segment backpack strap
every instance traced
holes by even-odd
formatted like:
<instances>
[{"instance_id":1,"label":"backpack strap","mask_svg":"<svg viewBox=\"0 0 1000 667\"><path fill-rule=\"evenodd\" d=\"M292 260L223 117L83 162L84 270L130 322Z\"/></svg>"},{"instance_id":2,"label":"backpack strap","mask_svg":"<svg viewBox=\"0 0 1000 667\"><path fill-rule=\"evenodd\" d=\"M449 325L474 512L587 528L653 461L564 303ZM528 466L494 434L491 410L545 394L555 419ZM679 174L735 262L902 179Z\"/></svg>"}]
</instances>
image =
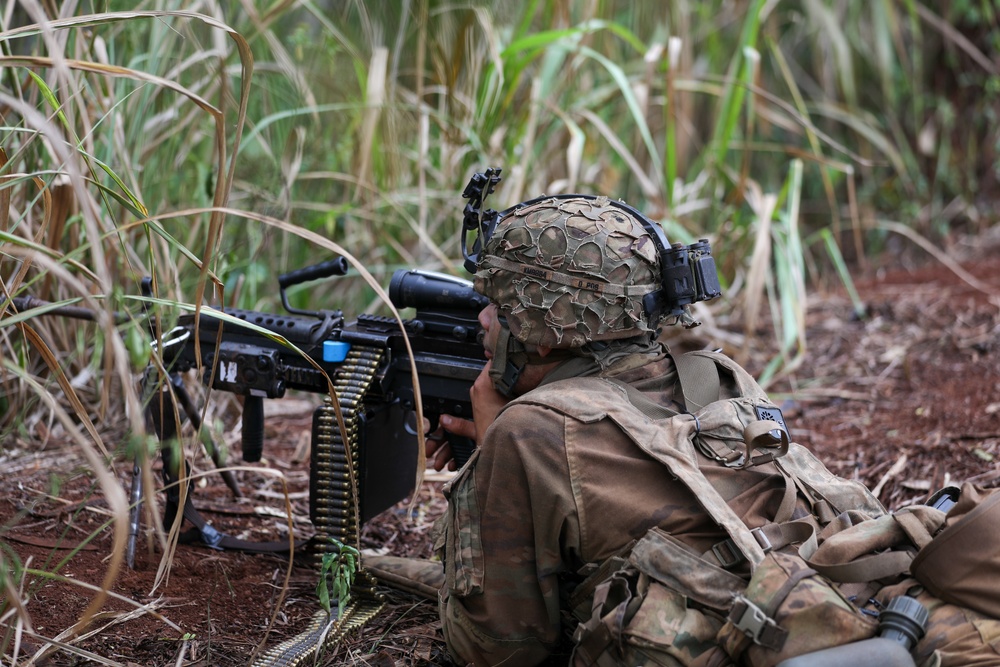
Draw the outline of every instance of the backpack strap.
<instances>
[{"instance_id":1,"label":"backpack strap","mask_svg":"<svg viewBox=\"0 0 1000 667\"><path fill-rule=\"evenodd\" d=\"M721 392L721 382L718 365L715 360L711 357L695 353L689 353L682 355L670 355L677 372L685 406L689 412L694 413L720 398Z\"/></svg>"},{"instance_id":2,"label":"backpack strap","mask_svg":"<svg viewBox=\"0 0 1000 667\"><path fill-rule=\"evenodd\" d=\"M745 524L698 468L702 456L695 448L692 435L698 430L697 421L693 415L682 414L654 403L638 392L635 403L631 402L629 385L609 378L593 377L580 377L546 384L508 403L507 407L518 404L541 405L586 422L606 418L614 421L640 449L665 466L672 476L691 491L710 517L733 541L734 546L753 567L764 559L764 552Z\"/></svg>"},{"instance_id":3,"label":"backpack strap","mask_svg":"<svg viewBox=\"0 0 1000 667\"><path fill-rule=\"evenodd\" d=\"M672 418L682 413L654 401L650 399L634 386L620 380L612 378L605 378L605 380L619 387L625 392L628 402L645 416L654 421Z\"/></svg>"},{"instance_id":4,"label":"backpack strap","mask_svg":"<svg viewBox=\"0 0 1000 667\"><path fill-rule=\"evenodd\" d=\"M777 523L767 523L749 531L765 554L782 549L793 544L799 544L799 552L812 553L816 551L818 540L816 529L807 519ZM730 569L745 561L735 542L730 537L713 545L711 549L702 555L703 559L726 569Z\"/></svg>"}]
</instances>

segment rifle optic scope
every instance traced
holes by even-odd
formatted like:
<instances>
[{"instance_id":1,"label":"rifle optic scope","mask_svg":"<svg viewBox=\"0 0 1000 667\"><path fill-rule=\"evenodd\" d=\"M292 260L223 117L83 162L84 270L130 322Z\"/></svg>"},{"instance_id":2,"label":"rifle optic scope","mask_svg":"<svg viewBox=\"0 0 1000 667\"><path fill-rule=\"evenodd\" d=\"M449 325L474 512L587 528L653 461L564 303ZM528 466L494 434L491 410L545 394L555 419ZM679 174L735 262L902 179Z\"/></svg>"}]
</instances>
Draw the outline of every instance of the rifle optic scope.
<instances>
[{"instance_id":1,"label":"rifle optic scope","mask_svg":"<svg viewBox=\"0 0 1000 667\"><path fill-rule=\"evenodd\" d=\"M400 269L393 274L389 287L390 300L398 308L414 307L418 310L431 309L453 309L478 311L489 305L489 300L484 296L474 291L471 281L466 280L440 273L411 269Z\"/></svg>"}]
</instances>

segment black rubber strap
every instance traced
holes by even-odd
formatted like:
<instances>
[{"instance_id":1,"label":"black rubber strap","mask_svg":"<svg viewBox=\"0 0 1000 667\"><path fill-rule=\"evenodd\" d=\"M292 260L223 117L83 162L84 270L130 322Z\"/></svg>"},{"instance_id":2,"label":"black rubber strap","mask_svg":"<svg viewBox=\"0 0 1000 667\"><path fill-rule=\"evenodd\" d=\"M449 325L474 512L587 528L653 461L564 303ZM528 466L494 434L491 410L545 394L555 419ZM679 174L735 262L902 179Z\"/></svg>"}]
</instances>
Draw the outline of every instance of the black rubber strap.
<instances>
[{"instance_id":1,"label":"black rubber strap","mask_svg":"<svg viewBox=\"0 0 1000 667\"><path fill-rule=\"evenodd\" d=\"M187 543L199 542L211 548L222 550L233 550L251 553L288 553L293 545L296 551L305 546L306 541L298 540L290 543L286 540L262 542L243 540L221 532L212 527L197 510L189 500L185 505L183 516L187 521L194 525L195 529L187 531L181 535L180 541Z\"/></svg>"}]
</instances>

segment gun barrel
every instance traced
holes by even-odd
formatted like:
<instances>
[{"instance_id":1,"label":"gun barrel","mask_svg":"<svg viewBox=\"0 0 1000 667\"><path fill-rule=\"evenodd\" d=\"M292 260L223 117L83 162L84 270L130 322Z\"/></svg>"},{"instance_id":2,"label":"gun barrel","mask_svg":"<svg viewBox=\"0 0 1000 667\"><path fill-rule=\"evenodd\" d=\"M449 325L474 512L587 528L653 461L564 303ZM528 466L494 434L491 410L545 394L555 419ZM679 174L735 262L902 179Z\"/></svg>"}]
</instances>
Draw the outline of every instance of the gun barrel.
<instances>
[{"instance_id":1,"label":"gun barrel","mask_svg":"<svg viewBox=\"0 0 1000 667\"><path fill-rule=\"evenodd\" d=\"M89 321L98 321L96 312L87 308L76 306L57 306L52 302L37 298L33 296L12 297L10 301L17 313L35 309L46 308L42 315L51 315ZM128 317L123 313L113 311L112 316L115 323L119 324L128 321ZM4 295L0 291L0 305L3 304Z\"/></svg>"}]
</instances>

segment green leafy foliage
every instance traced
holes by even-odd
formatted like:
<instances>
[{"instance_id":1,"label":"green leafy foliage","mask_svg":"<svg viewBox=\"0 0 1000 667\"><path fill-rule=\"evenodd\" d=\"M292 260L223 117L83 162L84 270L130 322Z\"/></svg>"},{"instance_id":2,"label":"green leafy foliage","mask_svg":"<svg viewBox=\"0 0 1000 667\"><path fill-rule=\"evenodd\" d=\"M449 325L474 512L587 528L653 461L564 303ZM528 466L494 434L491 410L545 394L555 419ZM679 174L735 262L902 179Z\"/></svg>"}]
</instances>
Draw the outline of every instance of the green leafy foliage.
<instances>
[{"instance_id":1,"label":"green leafy foliage","mask_svg":"<svg viewBox=\"0 0 1000 667\"><path fill-rule=\"evenodd\" d=\"M321 605L329 614L332 610L332 601L337 600L337 617L342 616L346 605L350 598L350 593L360 562L360 554L358 550L335 539L330 539L336 551L324 553L322 558L316 592L318 598Z\"/></svg>"}]
</instances>

